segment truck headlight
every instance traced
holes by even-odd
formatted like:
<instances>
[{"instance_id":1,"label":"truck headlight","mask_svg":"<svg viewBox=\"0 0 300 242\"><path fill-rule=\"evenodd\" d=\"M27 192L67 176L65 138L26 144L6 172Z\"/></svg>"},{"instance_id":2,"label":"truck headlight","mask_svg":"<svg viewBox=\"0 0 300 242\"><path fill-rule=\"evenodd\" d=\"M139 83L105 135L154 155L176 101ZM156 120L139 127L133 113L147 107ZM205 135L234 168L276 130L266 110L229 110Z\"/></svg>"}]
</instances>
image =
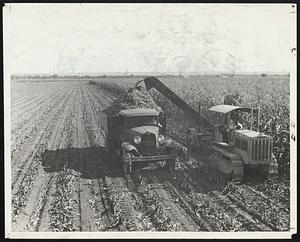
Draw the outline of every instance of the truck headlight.
<instances>
[{"instance_id":1,"label":"truck headlight","mask_svg":"<svg viewBox=\"0 0 300 242\"><path fill-rule=\"evenodd\" d=\"M134 139L134 143L139 144L141 143L141 137L139 136L135 136Z\"/></svg>"},{"instance_id":2,"label":"truck headlight","mask_svg":"<svg viewBox=\"0 0 300 242\"><path fill-rule=\"evenodd\" d=\"M162 144L164 142L165 138L163 135L158 135L158 138L157 139L160 144Z\"/></svg>"}]
</instances>

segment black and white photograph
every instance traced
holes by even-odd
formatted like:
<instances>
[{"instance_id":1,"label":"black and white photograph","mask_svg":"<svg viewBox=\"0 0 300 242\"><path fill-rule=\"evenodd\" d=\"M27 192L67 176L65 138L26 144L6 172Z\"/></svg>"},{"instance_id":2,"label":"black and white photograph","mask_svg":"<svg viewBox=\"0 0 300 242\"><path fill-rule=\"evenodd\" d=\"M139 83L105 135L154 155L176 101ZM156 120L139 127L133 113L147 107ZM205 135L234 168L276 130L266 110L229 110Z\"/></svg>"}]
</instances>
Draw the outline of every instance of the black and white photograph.
<instances>
[{"instance_id":1,"label":"black and white photograph","mask_svg":"<svg viewBox=\"0 0 300 242\"><path fill-rule=\"evenodd\" d=\"M106 4L76 3L69 4L49 3L7 3L3 8L4 71L5 185L5 238L267 238L291 238L297 231L297 188L296 51L296 4L273 4L123 3Z\"/></svg>"}]
</instances>

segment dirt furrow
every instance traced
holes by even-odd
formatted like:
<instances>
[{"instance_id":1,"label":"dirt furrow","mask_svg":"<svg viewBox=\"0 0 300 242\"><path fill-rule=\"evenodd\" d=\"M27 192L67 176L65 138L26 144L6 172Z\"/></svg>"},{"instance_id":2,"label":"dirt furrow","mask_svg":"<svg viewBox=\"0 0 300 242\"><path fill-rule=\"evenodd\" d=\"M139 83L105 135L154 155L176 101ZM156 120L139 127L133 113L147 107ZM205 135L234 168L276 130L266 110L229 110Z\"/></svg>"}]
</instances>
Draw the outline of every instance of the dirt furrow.
<instances>
[{"instance_id":1,"label":"dirt furrow","mask_svg":"<svg viewBox=\"0 0 300 242\"><path fill-rule=\"evenodd\" d=\"M154 170L142 173L143 186L140 187L140 189L146 186L146 189L142 189L146 194L150 194L143 200L146 200L154 196L155 204L151 204L155 207L155 217L157 221L153 223L159 226L159 230L184 231L199 231L199 226L195 222L191 216L180 206L179 201L175 200L169 192L164 184L161 184L153 174L155 174Z\"/></svg>"},{"instance_id":2,"label":"dirt furrow","mask_svg":"<svg viewBox=\"0 0 300 242\"><path fill-rule=\"evenodd\" d=\"M90 101L87 90L85 85L82 86L83 92L84 104L85 104L83 113L84 129L87 136L89 145L86 154L87 157L86 162L87 162L85 172L86 176L90 179L87 183L89 187L90 191L89 200L89 206L92 212L93 221L93 225L90 231L104 230L110 226L110 223L105 222L102 216L106 209L102 203L100 197L99 198L100 192L99 185L96 178L104 175L101 169L101 156L103 160L103 153L101 153L102 147L99 145L99 136L101 136L100 128L97 123L98 118L93 111L93 105ZM103 141L100 143L103 144Z\"/></svg>"},{"instance_id":3,"label":"dirt furrow","mask_svg":"<svg viewBox=\"0 0 300 242\"><path fill-rule=\"evenodd\" d=\"M11 156L13 160L17 153L21 151L22 148L27 145L32 143L35 136L39 134L37 132L39 129L39 127L57 105L59 105L65 96L60 94L64 94L63 93L59 93L59 97L58 95L52 98L54 99L49 101L52 101L47 104L45 104L45 106L41 108L37 114L29 121L27 125L21 126L23 127L18 130L18 132L12 133L11 152Z\"/></svg>"},{"instance_id":4,"label":"dirt furrow","mask_svg":"<svg viewBox=\"0 0 300 242\"><path fill-rule=\"evenodd\" d=\"M69 155L66 150L70 145L71 135L70 128L72 124L72 119L74 116L74 110L77 96L76 95L76 86L73 87L71 95L72 97L69 103L68 103L64 112L64 116L63 121L60 126L62 130L62 136L59 140L60 144L58 149L50 149L49 157L45 157L45 167L52 176L51 178L52 182L47 191L47 199L42 203L43 205L38 213L40 218L39 222L35 228L36 231L72 231L72 228L69 227L69 223L73 214L72 208L73 202L69 194L72 193L72 180L76 174L68 169L69 159ZM65 222L66 218L68 218L69 222Z\"/></svg>"},{"instance_id":5,"label":"dirt furrow","mask_svg":"<svg viewBox=\"0 0 300 242\"><path fill-rule=\"evenodd\" d=\"M18 127L18 124L27 118L31 116L43 107L49 101L55 100L55 96L60 95L61 92L63 92L63 89L58 89L60 90L54 89L49 89L39 95L37 100L33 100L29 102L23 101L21 105L16 108L18 110L13 110L11 116L13 125L12 128L13 131L15 127Z\"/></svg>"},{"instance_id":6,"label":"dirt furrow","mask_svg":"<svg viewBox=\"0 0 300 242\"><path fill-rule=\"evenodd\" d=\"M22 230L26 226L31 223L29 221L32 217L39 218L38 221L42 218L42 213L44 209L45 205L44 204L49 201L49 190L51 187L55 174L45 174L41 163L36 164L37 169L36 174L32 174L30 168L27 175L32 179L30 185L28 182L24 183L26 179L21 183L21 187L19 187L18 193L13 195L13 196L19 200L13 200L14 214L19 214L26 205L25 213L19 221L22 221L13 226ZM60 116L60 120L55 124L54 130L47 145L47 150L54 151L58 148L61 142L61 137L63 133L64 122L65 122L67 117L69 105L65 105L64 115ZM39 194L39 199L35 200L31 200L30 199L28 203L28 197L32 194ZM54 160L55 152L50 153L51 159L49 160ZM27 188L29 184L30 188L26 193L23 192L26 185ZM40 210L36 210L36 205L37 201L40 208ZM36 222L35 226L39 226L40 222ZM41 178L42 175L42 180L37 180L37 178ZM34 214L35 213L39 212L38 216ZM24 194L20 197L20 192ZM44 187L43 184L47 184ZM22 200L19 199L22 198Z\"/></svg>"},{"instance_id":7,"label":"dirt furrow","mask_svg":"<svg viewBox=\"0 0 300 242\"><path fill-rule=\"evenodd\" d=\"M89 174L86 174L88 170L87 166L90 161L90 155L89 157L85 151L83 154L83 149L87 149L89 146L89 141L87 135L85 131L84 115L85 111L85 102L84 104L82 85L80 85L79 88L78 106L77 113L77 147L79 151L78 167L80 171L80 178L78 179L79 199L79 209L81 212L80 220L81 226L80 225L81 231L90 231L95 230L93 224L92 220L93 216L92 212L89 206L89 195L91 192L89 188L90 180L84 178Z\"/></svg>"},{"instance_id":8,"label":"dirt furrow","mask_svg":"<svg viewBox=\"0 0 300 242\"><path fill-rule=\"evenodd\" d=\"M116 98L115 96L109 93L103 89L99 89L94 87L95 86L87 85L87 87L94 95L94 96L98 101L101 105L100 107L104 108L114 101Z\"/></svg>"},{"instance_id":9,"label":"dirt furrow","mask_svg":"<svg viewBox=\"0 0 300 242\"><path fill-rule=\"evenodd\" d=\"M285 183L279 184L272 178L259 184L252 182L237 185L232 183L218 184L211 180L207 170L203 165L204 161L202 156L195 156L191 159L180 158L176 164L176 170L171 174L164 169L145 169L134 172L131 176L124 176L121 166L115 155L105 153L105 134L100 124L99 111L112 103L116 99L114 95L87 83L74 83L15 84L15 91L12 97L12 119L13 125L12 142L12 211L14 231L40 231L44 232L55 231L201 231L284 231L289 229L289 194Z\"/></svg>"},{"instance_id":10,"label":"dirt furrow","mask_svg":"<svg viewBox=\"0 0 300 242\"><path fill-rule=\"evenodd\" d=\"M164 184L164 185L169 192L180 205L186 212L186 213L190 215L193 219L199 226L201 231L210 231L212 230L210 225L204 217L201 217L196 214L195 209L196 208L192 203L191 205L187 195L179 189L178 189L169 181L173 181L172 176L168 173L163 171L159 171L156 175L156 179L158 179L160 183Z\"/></svg>"},{"instance_id":11,"label":"dirt furrow","mask_svg":"<svg viewBox=\"0 0 300 242\"><path fill-rule=\"evenodd\" d=\"M50 90L49 89L49 94L41 99L41 100L33 105L28 104L28 106L25 102L26 107L20 108L19 113L16 112L12 113L11 120L12 121L11 132L12 134L16 133L21 130L19 129L24 127L24 125L29 125L31 120L36 117L36 113L37 114L41 111L48 105L57 100L57 96L60 96L65 90L54 91Z\"/></svg>"},{"instance_id":12,"label":"dirt furrow","mask_svg":"<svg viewBox=\"0 0 300 242\"><path fill-rule=\"evenodd\" d=\"M13 192L18 189L19 186L22 182L29 169L33 169L34 167L33 165L37 163L33 161L40 159L40 156L44 150L47 144L49 138L51 138L51 133L53 132L53 128L55 124L55 120L59 119L60 113L64 108L69 99L70 99L71 95L67 96L62 103L54 109L51 116L45 122L40 128L39 133L40 135L35 138L34 142L32 142L31 147L27 147L24 153L19 154L14 160L16 161L12 163L12 188Z\"/></svg>"},{"instance_id":13,"label":"dirt furrow","mask_svg":"<svg viewBox=\"0 0 300 242\"><path fill-rule=\"evenodd\" d=\"M110 198L114 204L114 214L115 220L119 222L118 226L119 230L124 231L144 231L149 229L149 225L144 224L145 220L143 220L143 212L140 211L141 209L134 198L133 193L129 190L123 177L118 177L114 178L110 177L106 177L106 182L108 186L109 190Z\"/></svg>"},{"instance_id":14,"label":"dirt furrow","mask_svg":"<svg viewBox=\"0 0 300 242\"><path fill-rule=\"evenodd\" d=\"M29 104L31 105L35 103L35 101L40 99L43 98L46 93L49 92L49 88L48 91L46 87L38 88L38 90L34 89L37 88L35 85L30 85L29 83L29 85L33 90L32 92L25 90L20 91L20 93L16 93L16 89L15 88L13 93L12 93L11 101L12 101L11 109L12 113L17 113L17 110L21 110L24 108L22 107L26 107L29 106L24 104ZM26 95L22 95L25 93L26 93ZM14 93L16 94L13 95L13 94Z\"/></svg>"},{"instance_id":15,"label":"dirt furrow","mask_svg":"<svg viewBox=\"0 0 300 242\"><path fill-rule=\"evenodd\" d=\"M228 197L230 200L253 217L258 220L265 224L273 230L275 231L284 230L288 230L289 228L289 214L283 213L282 212L278 207L269 209L264 205L254 198L256 201L255 203L251 202L251 203L244 200L245 198L241 196L238 196L238 194L229 194Z\"/></svg>"},{"instance_id":16,"label":"dirt furrow","mask_svg":"<svg viewBox=\"0 0 300 242\"><path fill-rule=\"evenodd\" d=\"M118 224L118 227L122 230L149 230L149 221L141 219L143 212L141 212L141 207L137 204L136 199L133 198L137 195L130 191L126 184L127 183L124 178L118 177L106 177L105 180L107 185L110 190L109 195L110 193L110 200L114 202L114 217L115 225ZM90 108L93 115L97 120L97 110L95 106L91 102ZM94 104L99 105L97 100L93 99L93 97L87 97L90 102L94 101ZM97 128L101 129L98 123ZM112 229L114 226L110 226L109 228ZM88 94L93 96L92 92ZM112 173L116 174L116 171L112 172ZM106 169L109 170L109 168Z\"/></svg>"},{"instance_id":17,"label":"dirt furrow","mask_svg":"<svg viewBox=\"0 0 300 242\"><path fill-rule=\"evenodd\" d=\"M35 125L34 124L36 130L31 135L21 146L18 151L15 151L13 156L12 157L12 163L14 164L15 161L19 161L17 162L20 163L20 158L22 161L22 158L26 157L26 152L28 156L29 152L35 150L31 147L34 145L38 145L41 137L45 133L44 130L48 129L52 119L55 118L57 119L59 115L58 114L59 110L64 107L63 106L65 102L66 103L69 98L72 91L73 90L65 90L65 92L60 96L57 104L52 110L50 109L46 112L48 112L47 116L44 116L44 120L43 118L42 121L39 126ZM17 170L14 168L13 166L13 170Z\"/></svg>"},{"instance_id":18,"label":"dirt furrow","mask_svg":"<svg viewBox=\"0 0 300 242\"><path fill-rule=\"evenodd\" d=\"M246 212L245 211L240 209L239 207L232 203L224 196L216 192L212 192L211 194L213 195L220 205L226 209L229 209L235 215L236 213L236 219L240 221L241 225L241 228L239 228L239 231L270 231L272 230L268 226L252 217Z\"/></svg>"}]
</instances>

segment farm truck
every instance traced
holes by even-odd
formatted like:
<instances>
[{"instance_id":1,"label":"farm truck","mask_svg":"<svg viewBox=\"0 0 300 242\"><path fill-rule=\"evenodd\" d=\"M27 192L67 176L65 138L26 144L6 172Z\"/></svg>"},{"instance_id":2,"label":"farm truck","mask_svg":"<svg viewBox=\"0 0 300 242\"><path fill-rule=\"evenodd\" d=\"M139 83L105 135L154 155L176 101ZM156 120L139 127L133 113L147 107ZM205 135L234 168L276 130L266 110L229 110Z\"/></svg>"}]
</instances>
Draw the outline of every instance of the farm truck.
<instances>
[{"instance_id":1,"label":"farm truck","mask_svg":"<svg viewBox=\"0 0 300 242\"><path fill-rule=\"evenodd\" d=\"M166 126L166 120L163 112L159 112L155 109L138 108L134 109L122 110L115 114L108 114L104 111L100 111L100 122L104 131L106 134L106 149L109 153L114 152L121 161L125 175L131 174L134 170L146 167L151 163L161 162L165 162L167 169L171 172L175 166L175 160L177 156L177 150L178 146L169 138L165 138Z\"/></svg>"},{"instance_id":2,"label":"farm truck","mask_svg":"<svg viewBox=\"0 0 300 242\"><path fill-rule=\"evenodd\" d=\"M196 128L189 128L186 135L188 150L191 151L203 149L208 150L208 164L214 173L213 175L217 175L219 180L224 180L241 181L246 171L254 169L265 176L269 174L277 173L277 164L272 154L272 149L273 141L271 136L252 130L252 126L254 119L254 114L256 114L257 123L259 123L259 109L248 108L230 105L218 105L210 108L208 111L215 113L217 117L212 124L205 116L198 112L179 97L165 85L155 77L148 77L136 83L136 87L143 81L147 90L154 88L158 91L198 123ZM232 118L237 120L243 112L251 113L251 130L229 126Z\"/></svg>"}]
</instances>

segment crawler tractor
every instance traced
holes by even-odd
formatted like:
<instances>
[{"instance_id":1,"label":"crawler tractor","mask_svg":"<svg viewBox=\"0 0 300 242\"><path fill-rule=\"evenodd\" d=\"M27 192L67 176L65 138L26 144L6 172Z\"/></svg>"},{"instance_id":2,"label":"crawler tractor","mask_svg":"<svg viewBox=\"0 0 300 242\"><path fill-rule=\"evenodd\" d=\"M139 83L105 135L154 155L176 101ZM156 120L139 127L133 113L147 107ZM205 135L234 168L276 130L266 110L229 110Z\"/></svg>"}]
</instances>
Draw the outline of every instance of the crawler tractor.
<instances>
[{"instance_id":1,"label":"crawler tractor","mask_svg":"<svg viewBox=\"0 0 300 242\"><path fill-rule=\"evenodd\" d=\"M217 117L214 123L210 122L208 119L185 102L166 86L155 77L148 77L143 80L136 83L136 87L143 81L147 89L155 88L194 120L198 123L196 128L189 128L187 131L187 142L189 151L195 151L203 149L208 150L207 162L209 167L216 171L216 174L221 175L220 179L236 181L240 181L244 178L244 173L249 170L256 169L266 175L270 173L277 173L277 164L272 155L272 137L257 131L252 130L254 118L254 114L256 114L257 123L259 123L259 109L248 108L229 105L218 105L210 108L209 111L215 113ZM239 128L230 125L231 119L238 119L243 112L251 113L251 130Z\"/></svg>"},{"instance_id":2,"label":"crawler tractor","mask_svg":"<svg viewBox=\"0 0 300 242\"><path fill-rule=\"evenodd\" d=\"M154 109L147 109L140 108L136 109L121 110L115 115L107 115L104 111L100 111L100 122L104 131L106 134L106 148L109 153L115 152L121 161L125 175L131 174L134 170L143 168L147 166L151 163L159 162L164 163L168 170L171 171L175 168L176 150L176 144L170 139L165 137L166 125L166 120L163 112L159 113Z\"/></svg>"}]
</instances>

